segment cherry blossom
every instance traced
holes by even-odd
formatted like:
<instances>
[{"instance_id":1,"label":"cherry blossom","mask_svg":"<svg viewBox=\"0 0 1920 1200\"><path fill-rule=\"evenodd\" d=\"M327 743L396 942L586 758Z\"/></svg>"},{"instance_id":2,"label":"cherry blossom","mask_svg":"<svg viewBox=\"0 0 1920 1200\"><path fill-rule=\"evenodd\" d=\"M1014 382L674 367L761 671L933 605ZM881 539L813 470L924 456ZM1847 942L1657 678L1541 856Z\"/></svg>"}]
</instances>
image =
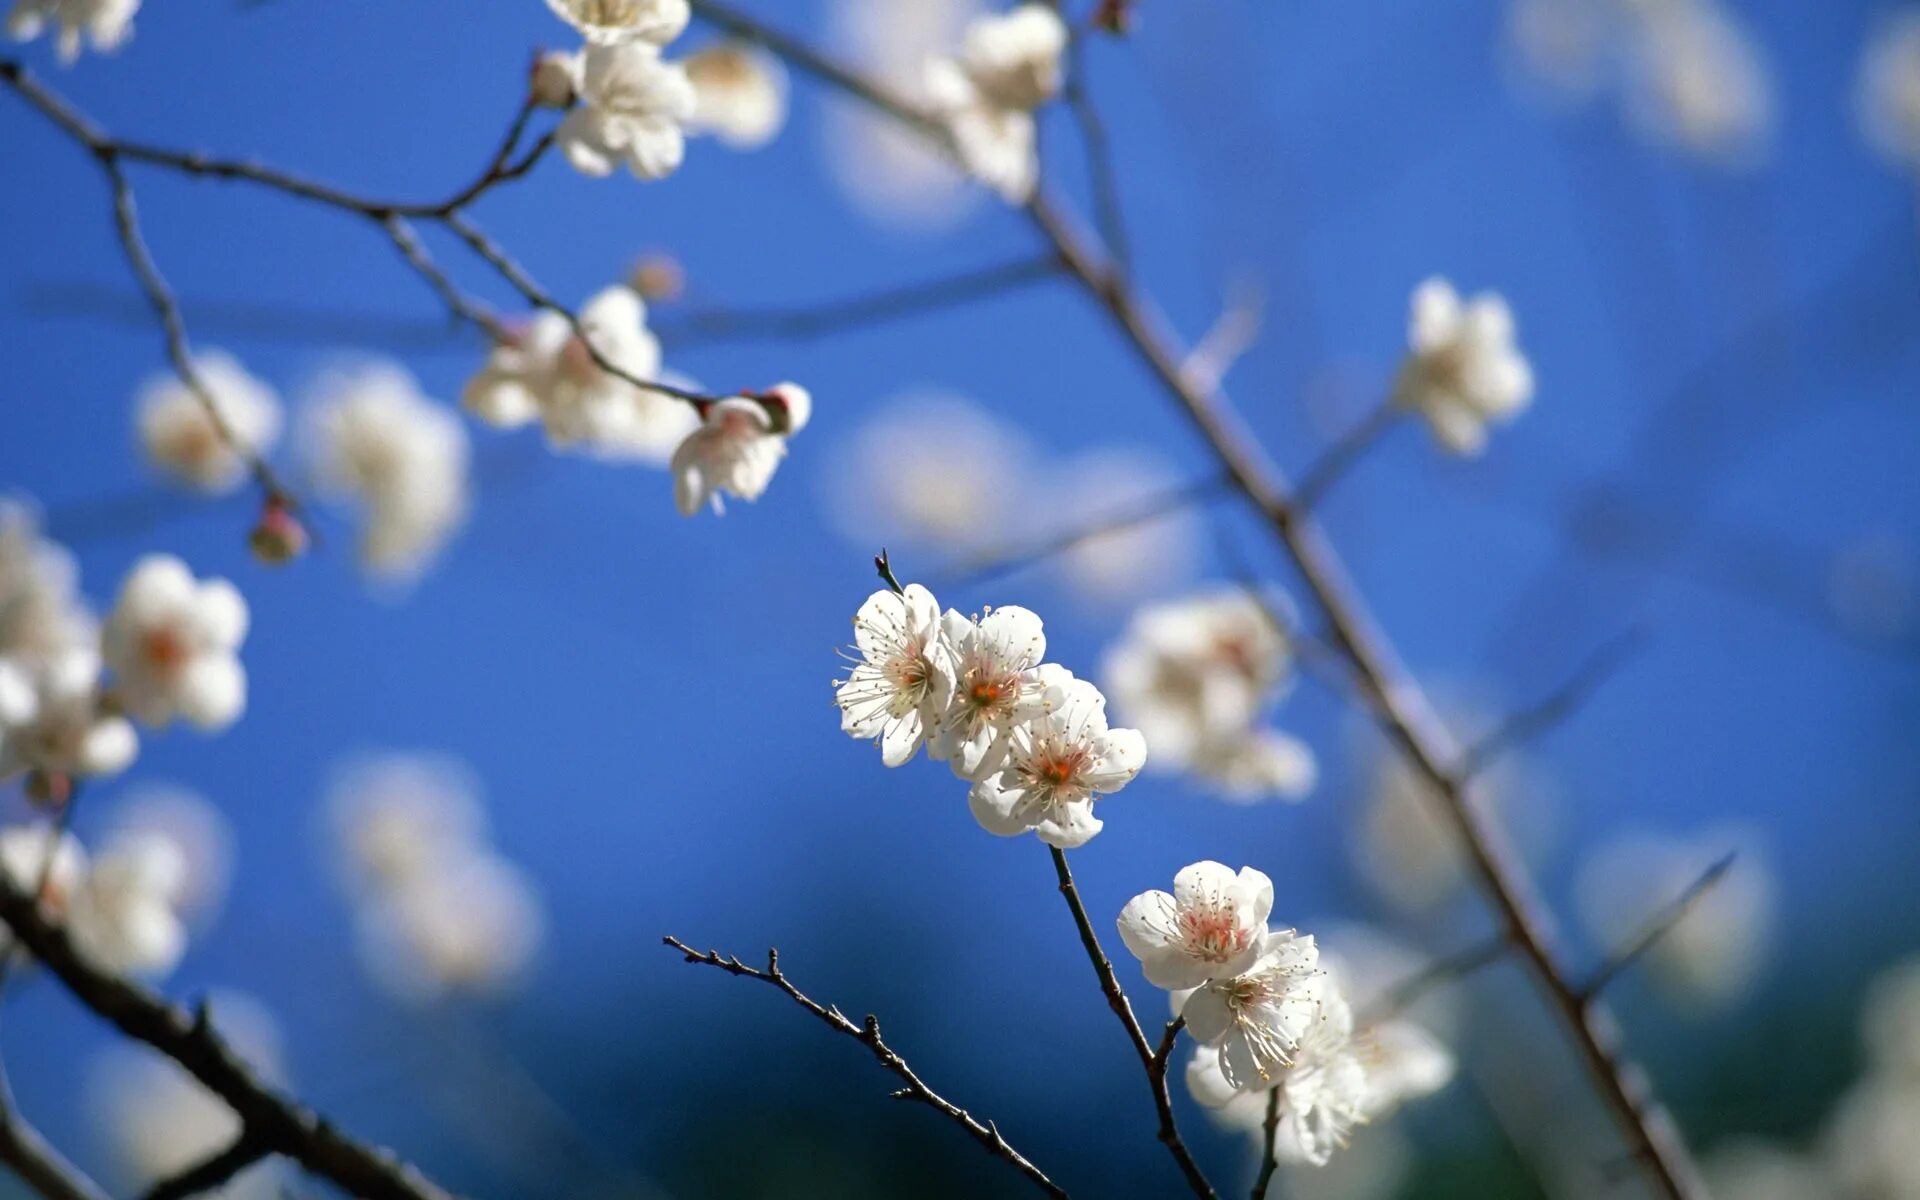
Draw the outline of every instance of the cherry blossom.
<instances>
[{"instance_id":1,"label":"cherry blossom","mask_svg":"<svg viewBox=\"0 0 1920 1200\"><path fill-rule=\"evenodd\" d=\"M1042 3L1026 3L1000 15L980 15L967 26L958 61L961 70L985 99L1002 108L1034 110L1059 94L1063 78L1063 58L1070 35L1057 9Z\"/></svg>"},{"instance_id":2,"label":"cherry blossom","mask_svg":"<svg viewBox=\"0 0 1920 1200\"><path fill-rule=\"evenodd\" d=\"M1038 669L1047 645L1041 618L1020 606L1002 606L974 619L949 609L943 618L943 630L954 660L955 688L952 702L929 740L929 757L949 762L956 775L971 781L998 767L1009 728L1043 709L1045 684Z\"/></svg>"},{"instance_id":3,"label":"cherry blossom","mask_svg":"<svg viewBox=\"0 0 1920 1200\"><path fill-rule=\"evenodd\" d=\"M955 685L953 657L943 635L941 614L933 595L920 584L909 584L900 595L888 590L875 591L854 617L855 641L860 657L843 681L837 683L836 702L842 709L842 729L852 736L875 741L881 746L883 761L889 768L903 764L925 743L929 728L949 709Z\"/></svg>"},{"instance_id":4,"label":"cherry blossom","mask_svg":"<svg viewBox=\"0 0 1920 1200\"><path fill-rule=\"evenodd\" d=\"M541 942L545 922L543 909L530 880L516 867L492 853L476 852L452 857L408 879L376 903L362 904L358 914L361 956L372 977L397 998L412 1003L429 1003L453 994L481 994L501 991L520 978Z\"/></svg>"},{"instance_id":5,"label":"cherry blossom","mask_svg":"<svg viewBox=\"0 0 1920 1200\"><path fill-rule=\"evenodd\" d=\"M98 644L95 620L78 594L78 570L69 551L40 535L36 511L25 502L0 498L0 658L9 659L22 671L58 658L72 648Z\"/></svg>"},{"instance_id":6,"label":"cherry blossom","mask_svg":"<svg viewBox=\"0 0 1920 1200\"><path fill-rule=\"evenodd\" d=\"M206 730L220 730L236 721L246 703L246 676L236 654L247 633L248 607L236 588L225 579L196 580L186 565L173 556L150 555L137 562L126 579L102 634L103 662L113 673L113 694L117 703L133 717L157 729L179 718Z\"/></svg>"},{"instance_id":7,"label":"cherry blossom","mask_svg":"<svg viewBox=\"0 0 1920 1200\"><path fill-rule=\"evenodd\" d=\"M786 120L788 84L786 71L780 60L753 44L729 41L710 46L686 58L682 64L694 89L695 105L686 127L693 133L711 133L727 145L743 150L760 147L776 137Z\"/></svg>"},{"instance_id":8,"label":"cherry blossom","mask_svg":"<svg viewBox=\"0 0 1920 1200\"><path fill-rule=\"evenodd\" d=\"M100 684L101 662L97 652L89 647L75 647L51 660L33 665L27 676L34 695L31 716L0 736L0 780L31 770L49 779L97 778L114 775L125 769L138 754L138 740L133 724L105 701Z\"/></svg>"},{"instance_id":9,"label":"cherry blossom","mask_svg":"<svg viewBox=\"0 0 1920 1200\"><path fill-rule=\"evenodd\" d=\"M687 436L673 454L670 466L675 476L677 506L682 515L691 516L710 505L716 513L723 513L722 493L751 502L763 494L787 449L787 440L806 426L811 414L811 394L794 383L781 383L764 392L735 396L706 405L701 426Z\"/></svg>"},{"instance_id":10,"label":"cherry blossom","mask_svg":"<svg viewBox=\"0 0 1920 1200\"><path fill-rule=\"evenodd\" d=\"M57 26L56 43L58 55L63 64L71 64L78 58L84 38L96 52L110 53L118 49L132 34L132 20L140 8L141 0L16 0L7 22L8 32L18 41L34 39L51 23Z\"/></svg>"},{"instance_id":11,"label":"cherry blossom","mask_svg":"<svg viewBox=\"0 0 1920 1200\"><path fill-rule=\"evenodd\" d=\"M224 495L247 480L248 461L231 447L198 393L177 375L169 374L149 380L137 398L136 421L141 444L149 459L167 475L202 492ZM281 429L281 412L278 398L268 386L245 371L236 359L212 350L195 355L192 371L221 415L228 433L257 457L270 453Z\"/></svg>"},{"instance_id":12,"label":"cherry blossom","mask_svg":"<svg viewBox=\"0 0 1920 1200\"><path fill-rule=\"evenodd\" d=\"M88 859L79 841L69 832L55 830L44 824L19 824L0 829L0 874L13 889L36 894L41 908L57 920L67 920L72 910L75 898L85 883ZM26 952L15 945L11 928L0 927L0 959Z\"/></svg>"},{"instance_id":13,"label":"cherry blossom","mask_svg":"<svg viewBox=\"0 0 1920 1200\"><path fill-rule=\"evenodd\" d=\"M1527 406L1533 394L1533 379L1530 366L1515 344L1514 322L1506 302L1494 293L1483 293L1464 303L1450 283L1437 277L1425 281L1414 291L1409 331L1410 353L1395 385L1395 400L1422 413L1437 440L1454 454L1473 455L1483 451L1488 424L1508 420Z\"/></svg>"},{"instance_id":14,"label":"cherry blossom","mask_svg":"<svg viewBox=\"0 0 1920 1200\"><path fill-rule=\"evenodd\" d=\"M1321 1001L1327 990L1325 973L1317 968L1317 950L1312 937L1289 930L1270 931L1263 938L1257 959L1242 974L1208 981L1190 992L1176 994L1177 1011L1196 1040L1220 1046L1222 1070L1228 1082L1237 1089L1273 1084L1293 1062L1303 1040L1321 1019Z\"/></svg>"},{"instance_id":15,"label":"cherry blossom","mask_svg":"<svg viewBox=\"0 0 1920 1200\"><path fill-rule=\"evenodd\" d=\"M1630 49L1627 100L1629 115L1654 138L1714 166L1745 167L1760 160L1774 120L1771 78L1751 33L1717 0L1682 0L1676 3L1637 5Z\"/></svg>"},{"instance_id":16,"label":"cherry blossom","mask_svg":"<svg viewBox=\"0 0 1920 1200\"><path fill-rule=\"evenodd\" d=\"M978 16L968 25L958 57L934 57L926 67L926 88L935 110L942 117L969 172L999 192L1009 203L1024 203L1037 181L1036 127L1032 111L1054 97L1060 89L1068 33L1058 13L1044 4L1025 4L1005 14Z\"/></svg>"},{"instance_id":17,"label":"cherry blossom","mask_svg":"<svg viewBox=\"0 0 1920 1200\"><path fill-rule=\"evenodd\" d=\"M188 887L190 865L180 845L170 838L153 830L119 835L96 857L76 900L71 926L77 946L93 962L113 972L158 975L171 971L185 952L188 934L179 909Z\"/></svg>"},{"instance_id":18,"label":"cherry blossom","mask_svg":"<svg viewBox=\"0 0 1920 1200\"><path fill-rule=\"evenodd\" d=\"M634 39L663 47L679 36L689 23L691 12L687 0L548 0L549 7L559 16L580 31L590 42L612 44Z\"/></svg>"},{"instance_id":19,"label":"cherry blossom","mask_svg":"<svg viewBox=\"0 0 1920 1200\"><path fill-rule=\"evenodd\" d=\"M1081 846L1098 833L1104 823L1093 815L1093 801L1122 788L1136 776L1146 760L1146 742L1136 729L1108 729L1104 698L1090 682L1070 678L1058 669L1038 674L1044 687L1036 712L1013 723L1004 738L1004 754L974 782L969 799L974 816L987 831L1009 837L1031 829L1046 844L1065 849Z\"/></svg>"},{"instance_id":20,"label":"cherry blossom","mask_svg":"<svg viewBox=\"0 0 1920 1200\"><path fill-rule=\"evenodd\" d=\"M684 155L682 124L695 112L695 92L682 66L662 61L658 47L644 39L589 45L582 52L578 106L566 116L556 130L555 141L575 168L588 176L605 177L623 164L641 180L659 180L679 168Z\"/></svg>"},{"instance_id":21,"label":"cherry blossom","mask_svg":"<svg viewBox=\"0 0 1920 1200\"><path fill-rule=\"evenodd\" d=\"M1185 867L1175 875L1173 893L1154 890L1139 894L1124 907L1117 921L1120 935L1127 948L1141 961L1145 977L1154 985L1172 990L1196 987L1210 979L1237 976L1250 968L1266 942L1266 922L1273 905L1273 887L1268 876L1248 866L1237 873L1217 862L1204 861Z\"/></svg>"}]
</instances>

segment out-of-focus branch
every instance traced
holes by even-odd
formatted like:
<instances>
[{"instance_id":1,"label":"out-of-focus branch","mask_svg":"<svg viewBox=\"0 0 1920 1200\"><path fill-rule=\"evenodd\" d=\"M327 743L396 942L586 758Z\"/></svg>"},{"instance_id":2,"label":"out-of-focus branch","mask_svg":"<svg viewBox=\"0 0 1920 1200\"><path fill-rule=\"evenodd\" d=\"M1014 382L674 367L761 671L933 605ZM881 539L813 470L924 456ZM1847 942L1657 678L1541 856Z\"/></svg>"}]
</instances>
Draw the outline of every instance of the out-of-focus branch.
<instances>
[{"instance_id":1,"label":"out-of-focus branch","mask_svg":"<svg viewBox=\"0 0 1920 1200\"><path fill-rule=\"evenodd\" d=\"M1460 980L1505 958L1513 948L1508 938L1496 936L1431 962L1389 989L1361 1018L1361 1025L1374 1025L1393 1018L1406 1011L1432 990Z\"/></svg>"},{"instance_id":2,"label":"out-of-focus branch","mask_svg":"<svg viewBox=\"0 0 1920 1200\"><path fill-rule=\"evenodd\" d=\"M821 1005L799 990L780 969L778 950L769 950L766 969L750 967L734 956L722 956L716 951L699 952L672 936L665 936L663 943L681 954L687 962L710 966L737 976L755 979L773 986L833 1030L864 1045L883 1067L900 1079L905 1086L891 1095L925 1104L959 1125L993 1156L1007 1162L1048 1195L1064 1200L1068 1194L1005 1140L993 1122L980 1120L931 1089L902 1057L884 1041L877 1017L870 1015L857 1025L833 1005Z\"/></svg>"},{"instance_id":3,"label":"out-of-focus branch","mask_svg":"<svg viewBox=\"0 0 1920 1200\"><path fill-rule=\"evenodd\" d=\"M1091 521L1025 546L985 550L947 570L942 586L970 587L1006 576L1048 560L1105 535L1126 531L1220 495L1230 487L1230 482L1222 477L1182 484L1148 496Z\"/></svg>"},{"instance_id":4,"label":"out-of-focus branch","mask_svg":"<svg viewBox=\"0 0 1920 1200\"><path fill-rule=\"evenodd\" d=\"M4 1070L0 1066L0 1162L22 1182L46 1200L108 1200L108 1193L67 1160L18 1112Z\"/></svg>"},{"instance_id":5,"label":"out-of-focus branch","mask_svg":"<svg viewBox=\"0 0 1920 1200\"><path fill-rule=\"evenodd\" d=\"M1532 705L1509 716L1502 723L1465 752L1459 770L1464 779L1477 777L1505 752L1536 737L1567 719L1647 644L1649 635L1644 627L1635 625L1601 646L1568 679Z\"/></svg>"},{"instance_id":6,"label":"out-of-focus branch","mask_svg":"<svg viewBox=\"0 0 1920 1200\"><path fill-rule=\"evenodd\" d=\"M447 308L458 317L476 326L496 341L506 339L507 331L498 318L462 292L458 288L432 258L410 223L404 217L390 216L382 222L397 250Z\"/></svg>"},{"instance_id":7,"label":"out-of-focus branch","mask_svg":"<svg viewBox=\"0 0 1920 1200\"><path fill-rule=\"evenodd\" d=\"M227 1147L153 1185L144 1195L144 1200L182 1200L216 1190L270 1155L270 1149L244 1132Z\"/></svg>"},{"instance_id":8,"label":"out-of-focus branch","mask_svg":"<svg viewBox=\"0 0 1920 1200\"><path fill-rule=\"evenodd\" d=\"M1376 405L1355 426L1324 450L1321 455L1302 472L1292 494L1292 501L1296 511L1303 513L1314 510L1328 491L1395 426L1401 413L1400 407L1389 398Z\"/></svg>"},{"instance_id":9,"label":"out-of-focus branch","mask_svg":"<svg viewBox=\"0 0 1920 1200\"><path fill-rule=\"evenodd\" d=\"M1183 366L1190 386L1202 391L1210 391L1220 386L1229 370L1256 342L1264 319L1264 297L1258 289L1248 283L1231 288L1226 305L1214 323L1190 351Z\"/></svg>"},{"instance_id":10,"label":"out-of-focus branch","mask_svg":"<svg viewBox=\"0 0 1920 1200\"><path fill-rule=\"evenodd\" d=\"M1736 855L1730 852L1715 862L1647 924L1641 932L1605 962L1579 990L1581 996L1589 1000L1595 997L1655 946L1680 923L1705 894L1721 880L1733 866Z\"/></svg>"},{"instance_id":11,"label":"out-of-focus branch","mask_svg":"<svg viewBox=\"0 0 1920 1200\"><path fill-rule=\"evenodd\" d=\"M667 315L653 324L654 331L677 348L714 341L754 339L805 339L924 314L1007 293L1060 275L1060 263L1051 255L1026 255L1009 261L936 280L887 289L863 296L789 308L769 309L707 309Z\"/></svg>"},{"instance_id":12,"label":"out-of-focus branch","mask_svg":"<svg viewBox=\"0 0 1920 1200\"><path fill-rule=\"evenodd\" d=\"M1086 158L1092 206L1098 231L1110 258L1123 275L1131 270L1131 253L1111 141L1098 108L1093 102L1087 85L1085 40L1076 29L1070 38L1068 53L1068 70L1061 97L1073 116Z\"/></svg>"},{"instance_id":13,"label":"out-of-focus branch","mask_svg":"<svg viewBox=\"0 0 1920 1200\"><path fill-rule=\"evenodd\" d=\"M1216 1193L1193 1158L1178 1130L1167 1085L1167 1068L1173 1042L1183 1023L1169 1024L1158 1052L1148 1041L1092 925L1080 897L1065 853L1057 847L1049 847L1060 891L1068 905L1081 940L1109 1006L1120 1021L1143 1066L1152 1092L1159 1123L1157 1136L1175 1160L1194 1195L1202 1200L1216 1200Z\"/></svg>"},{"instance_id":14,"label":"out-of-focus branch","mask_svg":"<svg viewBox=\"0 0 1920 1200\"><path fill-rule=\"evenodd\" d=\"M18 941L84 1005L128 1036L171 1058L235 1112L248 1136L348 1193L374 1200L451 1200L450 1196L411 1166L343 1134L319 1114L263 1083L218 1033L205 1006L190 1016L142 987L98 969L81 956L63 929L45 919L34 898L0 875L0 916Z\"/></svg>"}]
</instances>

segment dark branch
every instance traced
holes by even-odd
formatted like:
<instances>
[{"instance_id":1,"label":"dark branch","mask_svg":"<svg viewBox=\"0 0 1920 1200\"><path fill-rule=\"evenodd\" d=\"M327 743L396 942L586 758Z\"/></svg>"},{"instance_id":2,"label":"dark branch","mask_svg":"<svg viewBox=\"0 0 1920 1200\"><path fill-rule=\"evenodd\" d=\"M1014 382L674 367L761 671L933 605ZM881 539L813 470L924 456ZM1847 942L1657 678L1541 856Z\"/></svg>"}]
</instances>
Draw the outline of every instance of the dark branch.
<instances>
[{"instance_id":1,"label":"dark branch","mask_svg":"<svg viewBox=\"0 0 1920 1200\"><path fill-rule=\"evenodd\" d=\"M1251 1194L1252 1200L1264 1200L1270 1187L1278 1166L1277 1147L1277 1132L1280 1116L1280 1087L1269 1089L1269 1097L1261 1127L1262 1139L1262 1150L1259 1168Z\"/></svg>"},{"instance_id":2,"label":"dark branch","mask_svg":"<svg viewBox=\"0 0 1920 1200\"><path fill-rule=\"evenodd\" d=\"M1589 1003L1655 946L1680 923L1705 894L1725 876L1734 864L1736 854L1729 852L1714 863L1679 895L1649 921L1640 933L1604 963L1578 991L1579 998Z\"/></svg>"},{"instance_id":3,"label":"dark branch","mask_svg":"<svg viewBox=\"0 0 1920 1200\"><path fill-rule=\"evenodd\" d=\"M1301 473L1292 493L1292 503L1297 512L1305 513L1313 510L1332 486L1394 427L1401 413L1401 408L1390 399L1377 405L1354 427L1332 444Z\"/></svg>"},{"instance_id":4,"label":"dark branch","mask_svg":"<svg viewBox=\"0 0 1920 1200\"><path fill-rule=\"evenodd\" d=\"M67 1160L17 1111L4 1071L0 1068L0 1162L27 1186L47 1200L108 1200L108 1193Z\"/></svg>"},{"instance_id":5,"label":"dark branch","mask_svg":"<svg viewBox=\"0 0 1920 1200\"><path fill-rule=\"evenodd\" d=\"M864 1045L880 1064L906 1085L892 1096L925 1104L959 1125L989 1153L1013 1166L1046 1194L1064 1200L1068 1194L1007 1142L992 1121L982 1121L933 1091L898 1053L884 1041L877 1018L871 1015L858 1025L832 1005L821 1005L800 991L779 968L778 950L770 950L765 970L748 966L736 957L720 955L717 951L698 952L671 935L663 938L664 944L681 953L687 962L715 967L733 975L755 979L778 988L787 997L835 1031Z\"/></svg>"},{"instance_id":6,"label":"dark branch","mask_svg":"<svg viewBox=\"0 0 1920 1200\"><path fill-rule=\"evenodd\" d=\"M233 1143L203 1160L154 1185L145 1193L144 1200L182 1200L218 1189L252 1166L269 1156L269 1149L243 1132Z\"/></svg>"},{"instance_id":7,"label":"dark branch","mask_svg":"<svg viewBox=\"0 0 1920 1200\"><path fill-rule=\"evenodd\" d=\"M879 577L894 594L898 595L903 594L904 589L893 572L887 550L883 548L874 558L874 566Z\"/></svg>"}]
</instances>

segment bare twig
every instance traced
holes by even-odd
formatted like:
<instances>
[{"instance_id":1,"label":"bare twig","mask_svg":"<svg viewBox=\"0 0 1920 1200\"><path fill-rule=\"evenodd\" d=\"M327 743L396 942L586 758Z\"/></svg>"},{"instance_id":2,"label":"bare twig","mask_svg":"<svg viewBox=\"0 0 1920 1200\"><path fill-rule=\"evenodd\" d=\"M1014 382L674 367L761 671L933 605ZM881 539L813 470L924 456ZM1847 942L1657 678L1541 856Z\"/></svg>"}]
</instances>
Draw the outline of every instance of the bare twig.
<instances>
[{"instance_id":1,"label":"bare twig","mask_svg":"<svg viewBox=\"0 0 1920 1200\"><path fill-rule=\"evenodd\" d=\"M1587 982L1578 989L1578 996L1589 1003L1617 978L1654 947L1683 920L1704 895L1724 877L1733 866L1736 854L1729 852L1713 863L1679 895L1649 921L1642 931L1598 968Z\"/></svg>"},{"instance_id":2,"label":"bare twig","mask_svg":"<svg viewBox=\"0 0 1920 1200\"><path fill-rule=\"evenodd\" d=\"M108 1193L62 1156L17 1110L4 1069L0 1066L0 1163L45 1200L108 1200Z\"/></svg>"},{"instance_id":3,"label":"bare twig","mask_svg":"<svg viewBox=\"0 0 1920 1200\"><path fill-rule=\"evenodd\" d=\"M925 1104L959 1125L990 1153L1013 1166L1037 1187L1049 1195L1063 1200L1068 1194L1007 1142L993 1122L980 1120L931 1089L896 1051L884 1041L877 1018L869 1014L861 1024L853 1022L832 1005L821 1005L799 990L780 969L778 951L770 949L765 970L748 966L737 957L697 951L672 936L663 937L663 943L682 954L687 962L715 967L733 975L752 978L776 987L794 1002L839 1034L846 1035L866 1047L880 1064L906 1085L892 1096Z\"/></svg>"},{"instance_id":4,"label":"bare twig","mask_svg":"<svg viewBox=\"0 0 1920 1200\"><path fill-rule=\"evenodd\" d=\"M1264 1200L1270 1187L1278 1166L1277 1147L1277 1132L1280 1116L1280 1087L1269 1089L1266 1111L1261 1124L1262 1148L1259 1168L1251 1194L1252 1200Z\"/></svg>"},{"instance_id":5,"label":"bare twig","mask_svg":"<svg viewBox=\"0 0 1920 1200\"><path fill-rule=\"evenodd\" d=\"M1518 746L1559 724L1577 710L1628 661L1645 647L1649 635L1644 627L1635 625L1601 646L1567 680L1532 705L1513 714L1467 750L1458 769L1464 779L1474 779L1511 747Z\"/></svg>"},{"instance_id":6,"label":"bare twig","mask_svg":"<svg viewBox=\"0 0 1920 1200\"><path fill-rule=\"evenodd\" d=\"M1157 1136L1175 1160L1194 1195L1202 1200L1215 1200L1216 1193L1193 1158L1178 1130L1167 1085L1167 1060L1182 1023L1169 1024L1158 1052L1147 1040L1085 910L1064 851L1049 846L1060 891L1068 905L1081 940L1108 1004L1123 1026L1147 1075L1159 1122Z\"/></svg>"},{"instance_id":7,"label":"bare twig","mask_svg":"<svg viewBox=\"0 0 1920 1200\"><path fill-rule=\"evenodd\" d=\"M408 263L449 310L459 318L473 324L495 341L504 340L509 334L498 318L462 292L434 261L409 222L403 217L389 216L382 223L395 246Z\"/></svg>"},{"instance_id":8,"label":"bare twig","mask_svg":"<svg viewBox=\"0 0 1920 1200\"><path fill-rule=\"evenodd\" d=\"M1361 1018L1361 1025L1371 1026L1393 1018L1409 1009L1429 992L1438 987L1461 979L1501 960L1512 951L1512 944L1506 937L1492 937L1482 942L1433 961L1385 991L1381 997Z\"/></svg>"},{"instance_id":9,"label":"bare twig","mask_svg":"<svg viewBox=\"0 0 1920 1200\"><path fill-rule=\"evenodd\" d=\"M34 899L0 875L0 916L21 944L83 1004L129 1037L167 1055L234 1110L250 1137L351 1194L374 1200L450 1200L450 1195L407 1164L341 1133L328 1120L262 1082L217 1032L204 1005L191 1016L142 987L99 970L82 957L62 929L45 919Z\"/></svg>"},{"instance_id":10,"label":"bare twig","mask_svg":"<svg viewBox=\"0 0 1920 1200\"><path fill-rule=\"evenodd\" d=\"M200 1161L153 1185L145 1194L143 1200L182 1200L218 1189L270 1155L270 1149L244 1132L230 1144Z\"/></svg>"},{"instance_id":11,"label":"bare twig","mask_svg":"<svg viewBox=\"0 0 1920 1200\"><path fill-rule=\"evenodd\" d=\"M1079 132L1086 161L1092 205L1098 230L1110 258L1123 275L1130 271L1131 253L1111 141L1099 110L1093 102L1086 81L1086 57L1084 40L1076 30L1070 41L1068 69L1061 97L1071 112Z\"/></svg>"},{"instance_id":12,"label":"bare twig","mask_svg":"<svg viewBox=\"0 0 1920 1200\"><path fill-rule=\"evenodd\" d=\"M709 309L664 316L653 325L656 333L677 349L705 342L750 338L804 339L887 322L952 307L1013 291L1060 275L1060 262L1051 255L1026 255L1016 259L940 279L884 290L863 296L789 308L754 310Z\"/></svg>"},{"instance_id":13,"label":"bare twig","mask_svg":"<svg viewBox=\"0 0 1920 1200\"><path fill-rule=\"evenodd\" d=\"M1297 512L1304 513L1313 510L1331 487L1393 428L1402 412L1399 405L1389 398L1376 405L1355 426L1324 450L1321 455L1302 472L1292 492L1292 504Z\"/></svg>"},{"instance_id":14,"label":"bare twig","mask_svg":"<svg viewBox=\"0 0 1920 1200\"><path fill-rule=\"evenodd\" d=\"M943 582L948 586L972 586L1009 575L1048 560L1095 539L1155 521L1187 507L1204 502L1228 490L1232 484L1222 476L1180 485L1158 492L1088 522L1026 546L987 550L949 570Z\"/></svg>"}]
</instances>

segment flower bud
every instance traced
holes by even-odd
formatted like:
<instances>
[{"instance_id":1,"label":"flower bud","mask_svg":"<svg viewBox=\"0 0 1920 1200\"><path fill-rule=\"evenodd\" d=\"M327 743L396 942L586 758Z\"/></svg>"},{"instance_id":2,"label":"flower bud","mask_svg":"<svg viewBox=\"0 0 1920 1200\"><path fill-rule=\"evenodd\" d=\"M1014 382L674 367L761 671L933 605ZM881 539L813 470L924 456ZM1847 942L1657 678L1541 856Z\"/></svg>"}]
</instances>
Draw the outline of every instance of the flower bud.
<instances>
[{"instance_id":1,"label":"flower bud","mask_svg":"<svg viewBox=\"0 0 1920 1200\"><path fill-rule=\"evenodd\" d=\"M276 497L268 500L258 521L249 535L249 544L257 559L269 565L282 565L300 556L308 546L308 534L298 517L293 514L285 502Z\"/></svg>"},{"instance_id":2,"label":"flower bud","mask_svg":"<svg viewBox=\"0 0 1920 1200\"><path fill-rule=\"evenodd\" d=\"M783 382L763 392L752 394L752 398L766 409L772 422L774 432L787 437L795 434L805 427L811 416L811 396L805 388L790 382Z\"/></svg>"},{"instance_id":3,"label":"flower bud","mask_svg":"<svg viewBox=\"0 0 1920 1200\"><path fill-rule=\"evenodd\" d=\"M645 256L634 265L629 276L629 285L647 301L672 301L680 298L685 289L685 273L678 260L668 253L653 253Z\"/></svg>"}]
</instances>

